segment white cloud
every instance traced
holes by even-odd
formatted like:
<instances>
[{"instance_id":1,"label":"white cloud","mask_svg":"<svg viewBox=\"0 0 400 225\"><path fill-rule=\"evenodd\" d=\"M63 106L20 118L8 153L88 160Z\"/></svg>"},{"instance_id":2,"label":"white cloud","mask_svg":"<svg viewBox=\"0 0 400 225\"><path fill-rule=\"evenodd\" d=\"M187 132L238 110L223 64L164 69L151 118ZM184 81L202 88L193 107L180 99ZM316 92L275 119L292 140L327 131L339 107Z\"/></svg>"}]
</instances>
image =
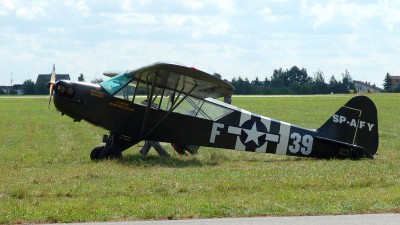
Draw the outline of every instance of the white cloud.
<instances>
[{"instance_id":1,"label":"white cloud","mask_svg":"<svg viewBox=\"0 0 400 225\"><path fill-rule=\"evenodd\" d=\"M209 17L206 19L203 17L196 16L192 16L190 19L192 23L192 27L193 29L191 30L192 34L196 39L205 38L209 36L230 35L231 31L231 26L230 24L219 17Z\"/></svg>"},{"instance_id":2,"label":"white cloud","mask_svg":"<svg viewBox=\"0 0 400 225\"><path fill-rule=\"evenodd\" d=\"M77 2L76 5L77 10L83 14L85 16L86 16L91 12L89 7L87 5L85 1L83 0L81 0Z\"/></svg>"},{"instance_id":3,"label":"white cloud","mask_svg":"<svg viewBox=\"0 0 400 225\"><path fill-rule=\"evenodd\" d=\"M157 15L156 15L145 13L126 12L126 13L113 14L105 13L100 14L104 16L110 21L107 21L107 23L115 24L116 25L118 24L127 26L128 25L140 24L143 25L153 25L159 23L159 20L157 20Z\"/></svg>"},{"instance_id":4,"label":"white cloud","mask_svg":"<svg viewBox=\"0 0 400 225\"><path fill-rule=\"evenodd\" d=\"M400 31L399 27L400 25L400 1L398 0L391 1L385 0L380 0L379 2L382 6L382 11L383 23L386 28L390 31Z\"/></svg>"},{"instance_id":5,"label":"white cloud","mask_svg":"<svg viewBox=\"0 0 400 225\"><path fill-rule=\"evenodd\" d=\"M43 9L41 8L31 8L23 7L16 10L16 17L25 20L31 20L35 19L39 16L44 16L45 14Z\"/></svg>"},{"instance_id":6,"label":"white cloud","mask_svg":"<svg viewBox=\"0 0 400 225\"><path fill-rule=\"evenodd\" d=\"M199 0L187 0L183 2L183 6L188 8L191 9L195 10L202 9L204 6L204 2Z\"/></svg>"},{"instance_id":7,"label":"white cloud","mask_svg":"<svg viewBox=\"0 0 400 225\"><path fill-rule=\"evenodd\" d=\"M222 12L231 13L235 12L237 10L236 8L233 0L219 0L217 1L213 1L218 7Z\"/></svg>"},{"instance_id":8,"label":"white cloud","mask_svg":"<svg viewBox=\"0 0 400 225\"><path fill-rule=\"evenodd\" d=\"M167 15L163 16L163 18L162 23L166 24L168 26L175 27L173 26L178 26L178 27L182 26L187 23L187 22L189 19L189 17L185 15L173 14L171 15Z\"/></svg>"},{"instance_id":9,"label":"white cloud","mask_svg":"<svg viewBox=\"0 0 400 225\"><path fill-rule=\"evenodd\" d=\"M48 1L44 0L37 1L28 3L23 2L25 1L11 0L0 0L0 15L8 15L11 13L15 13L16 18L18 18L24 20L31 20L36 19L36 18L45 16L45 12L48 5Z\"/></svg>"},{"instance_id":10,"label":"white cloud","mask_svg":"<svg viewBox=\"0 0 400 225\"><path fill-rule=\"evenodd\" d=\"M265 21L271 23L275 23L281 21L282 21L289 18L287 15L274 15L270 7L267 6L263 8L258 12L261 17L264 18Z\"/></svg>"},{"instance_id":11,"label":"white cloud","mask_svg":"<svg viewBox=\"0 0 400 225\"><path fill-rule=\"evenodd\" d=\"M0 9L3 9L5 11L11 11L15 9L20 3L20 1L16 0L0 0Z\"/></svg>"},{"instance_id":12,"label":"white cloud","mask_svg":"<svg viewBox=\"0 0 400 225\"><path fill-rule=\"evenodd\" d=\"M145 6L154 7L160 8L163 5L168 3L164 3L160 0L155 3L151 0L134 0L136 1L128 0L122 0L117 2L113 0L113 4L115 4L119 5L121 9L125 12L130 12L137 11L139 12L141 7L147 7ZM152 6L152 4L155 4L155 6Z\"/></svg>"},{"instance_id":13,"label":"white cloud","mask_svg":"<svg viewBox=\"0 0 400 225\"><path fill-rule=\"evenodd\" d=\"M380 13L379 5L375 4L363 4L347 3L347 1L333 1L328 2L324 4L318 3L312 4L308 4L307 1L302 1L301 8L303 16L312 17L313 19L311 22L312 27L317 28L326 25L330 23L336 23L339 21L344 24L348 24L353 28L357 28L364 23L365 20L377 17Z\"/></svg>"},{"instance_id":14,"label":"white cloud","mask_svg":"<svg viewBox=\"0 0 400 225\"><path fill-rule=\"evenodd\" d=\"M84 0L64 0L63 2L65 6L66 6L72 9L72 12L76 12L80 14L83 17L89 17L91 14L91 9L88 5L88 2ZM92 2L90 3L95 4L95 2Z\"/></svg>"},{"instance_id":15,"label":"white cloud","mask_svg":"<svg viewBox=\"0 0 400 225\"><path fill-rule=\"evenodd\" d=\"M270 7L264 7L264 8L260 10L259 14L268 22L275 22L279 19L273 15L272 14L272 9L271 11Z\"/></svg>"}]
</instances>

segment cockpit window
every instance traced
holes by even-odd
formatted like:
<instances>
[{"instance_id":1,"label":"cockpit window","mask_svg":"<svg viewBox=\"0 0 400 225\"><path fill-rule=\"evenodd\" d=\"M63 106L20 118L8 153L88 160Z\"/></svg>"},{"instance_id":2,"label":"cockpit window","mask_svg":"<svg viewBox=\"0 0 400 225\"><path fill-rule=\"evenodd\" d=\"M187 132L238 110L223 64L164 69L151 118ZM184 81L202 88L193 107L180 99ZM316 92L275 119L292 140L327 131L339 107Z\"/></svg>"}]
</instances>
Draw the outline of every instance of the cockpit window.
<instances>
[{"instance_id":1,"label":"cockpit window","mask_svg":"<svg viewBox=\"0 0 400 225\"><path fill-rule=\"evenodd\" d=\"M108 80L101 83L100 84L106 91L112 95L113 95L117 92L134 78L124 73L122 73Z\"/></svg>"},{"instance_id":2,"label":"cockpit window","mask_svg":"<svg viewBox=\"0 0 400 225\"><path fill-rule=\"evenodd\" d=\"M164 88L156 87L152 86L153 80L157 78L154 73L144 74L148 77L143 77L142 80L137 81L133 81L133 76L123 73L99 84L114 97L133 102L135 104L146 106L150 104L144 102L144 100L151 100L150 106L152 109L168 111L171 110L172 112L205 119L215 121L229 114L234 111L234 108L230 105L223 103L211 98L202 99L187 95L183 91L176 88L175 90L169 89L164 86ZM183 82L182 80L176 79L178 83L175 87L178 87L179 82ZM170 74L169 79L173 76Z\"/></svg>"}]
</instances>

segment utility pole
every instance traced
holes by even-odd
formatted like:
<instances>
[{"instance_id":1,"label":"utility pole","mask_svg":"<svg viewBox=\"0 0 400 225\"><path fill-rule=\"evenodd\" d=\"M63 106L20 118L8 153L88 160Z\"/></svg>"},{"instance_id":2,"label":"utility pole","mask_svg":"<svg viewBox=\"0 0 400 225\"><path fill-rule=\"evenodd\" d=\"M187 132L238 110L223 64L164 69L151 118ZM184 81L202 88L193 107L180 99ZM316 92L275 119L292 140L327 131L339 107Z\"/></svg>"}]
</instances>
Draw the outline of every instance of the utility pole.
<instances>
[{"instance_id":1,"label":"utility pole","mask_svg":"<svg viewBox=\"0 0 400 225\"><path fill-rule=\"evenodd\" d=\"M8 90L8 94L9 96L12 88L13 78L13 74L11 71L11 85L9 89Z\"/></svg>"}]
</instances>

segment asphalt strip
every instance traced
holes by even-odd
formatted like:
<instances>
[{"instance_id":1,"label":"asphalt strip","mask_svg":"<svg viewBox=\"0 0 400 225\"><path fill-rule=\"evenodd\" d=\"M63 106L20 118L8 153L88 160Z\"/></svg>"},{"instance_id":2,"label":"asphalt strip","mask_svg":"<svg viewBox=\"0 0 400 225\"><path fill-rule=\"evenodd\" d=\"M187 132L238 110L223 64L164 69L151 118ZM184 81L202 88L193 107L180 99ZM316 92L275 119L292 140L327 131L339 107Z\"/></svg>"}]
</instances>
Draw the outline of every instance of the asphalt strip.
<instances>
[{"instance_id":1,"label":"asphalt strip","mask_svg":"<svg viewBox=\"0 0 400 225\"><path fill-rule=\"evenodd\" d=\"M157 220L135 221L108 222L90 223L68 223L68 225L154 225L220 225L262 225L266 224L273 225L322 225L320 224L329 225L341 225L345 224L358 225L400 225L400 214L362 214L358 215L340 215L318 216L304 216L282 217L259 217L237 218L228 218L206 219L195 219L173 220ZM54 224L47 224L50 225L56 225Z\"/></svg>"}]
</instances>

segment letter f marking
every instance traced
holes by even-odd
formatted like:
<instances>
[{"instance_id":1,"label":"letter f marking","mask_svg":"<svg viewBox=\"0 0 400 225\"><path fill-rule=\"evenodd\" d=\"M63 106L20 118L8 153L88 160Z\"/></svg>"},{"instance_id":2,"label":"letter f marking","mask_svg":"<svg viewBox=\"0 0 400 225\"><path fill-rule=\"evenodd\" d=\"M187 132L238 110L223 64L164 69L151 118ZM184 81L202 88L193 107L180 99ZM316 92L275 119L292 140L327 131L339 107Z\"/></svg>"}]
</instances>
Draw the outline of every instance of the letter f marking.
<instances>
[{"instance_id":1,"label":"letter f marking","mask_svg":"<svg viewBox=\"0 0 400 225\"><path fill-rule=\"evenodd\" d=\"M210 143L215 143L215 139L217 135L220 135L220 131L217 129L221 128L224 128L224 125L219 123L213 123L212 131L211 134L210 139Z\"/></svg>"}]
</instances>

